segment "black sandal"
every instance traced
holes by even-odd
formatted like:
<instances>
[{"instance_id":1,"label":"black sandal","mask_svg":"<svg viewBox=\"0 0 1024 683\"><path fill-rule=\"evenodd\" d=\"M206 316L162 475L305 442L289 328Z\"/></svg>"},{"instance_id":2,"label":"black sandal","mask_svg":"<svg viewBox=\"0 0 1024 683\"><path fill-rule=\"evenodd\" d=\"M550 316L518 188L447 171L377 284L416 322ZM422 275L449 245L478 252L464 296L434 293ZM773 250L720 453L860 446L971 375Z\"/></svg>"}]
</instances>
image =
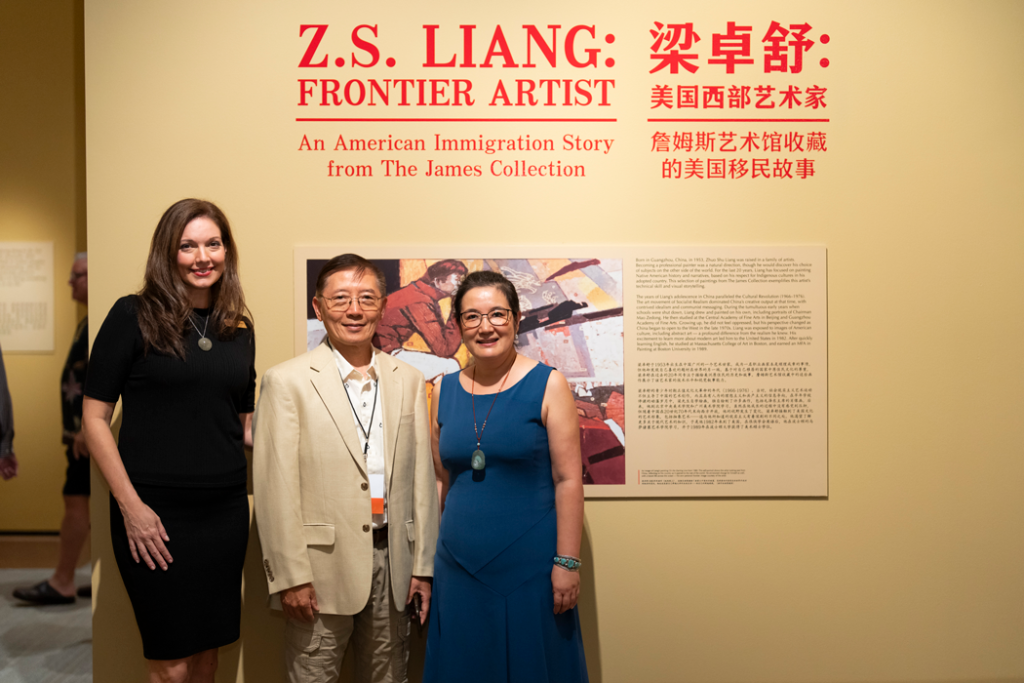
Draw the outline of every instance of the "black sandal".
<instances>
[{"instance_id":1,"label":"black sandal","mask_svg":"<svg viewBox=\"0 0 1024 683\"><path fill-rule=\"evenodd\" d=\"M67 604L74 603L76 599L74 595L70 596L64 596L54 589L48 582L47 579L34 586L25 588L15 588L12 595L17 599L41 605Z\"/></svg>"}]
</instances>

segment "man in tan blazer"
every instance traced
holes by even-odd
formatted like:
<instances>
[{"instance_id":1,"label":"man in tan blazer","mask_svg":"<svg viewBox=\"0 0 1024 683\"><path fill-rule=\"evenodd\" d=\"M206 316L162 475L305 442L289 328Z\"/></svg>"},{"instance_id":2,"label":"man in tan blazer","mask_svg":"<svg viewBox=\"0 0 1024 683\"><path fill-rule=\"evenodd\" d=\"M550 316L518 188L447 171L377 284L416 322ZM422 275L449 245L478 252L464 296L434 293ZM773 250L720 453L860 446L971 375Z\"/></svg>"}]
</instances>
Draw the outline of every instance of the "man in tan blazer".
<instances>
[{"instance_id":1,"label":"man in tan blazer","mask_svg":"<svg viewBox=\"0 0 1024 683\"><path fill-rule=\"evenodd\" d=\"M284 609L286 618L286 663L290 682L336 681L348 642L353 642L358 680L405 683L411 613L418 604L420 623L425 623L429 609L433 559L438 531L438 504L431 454L424 378L420 372L372 347L371 341L386 304L384 275L372 262L347 253L329 261L319 273L313 307L328 333L322 345L265 372L254 422L254 462L255 510L272 607Z\"/></svg>"}]
</instances>

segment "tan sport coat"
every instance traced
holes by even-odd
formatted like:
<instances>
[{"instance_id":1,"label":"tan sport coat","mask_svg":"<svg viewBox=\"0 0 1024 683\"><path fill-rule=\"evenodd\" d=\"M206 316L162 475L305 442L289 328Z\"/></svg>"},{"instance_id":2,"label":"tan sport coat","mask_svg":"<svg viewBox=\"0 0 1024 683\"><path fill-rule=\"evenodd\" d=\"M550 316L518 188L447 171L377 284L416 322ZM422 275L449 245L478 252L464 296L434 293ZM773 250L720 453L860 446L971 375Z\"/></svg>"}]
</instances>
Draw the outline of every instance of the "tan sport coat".
<instances>
[{"instance_id":1,"label":"tan sport coat","mask_svg":"<svg viewBox=\"0 0 1024 683\"><path fill-rule=\"evenodd\" d=\"M321 613L351 615L363 610L370 596L372 567L371 499L362 445L332 350L326 340L314 350L272 368L264 374L254 420L254 506L272 607L280 609L280 591L312 581ZM390 568L394 605L404 609L412 576L431 576L438 529L437 493L429 442L430 430L423 374L410 366L375 349L381 385L384 432Z\"/></svg>"}]
</instances>

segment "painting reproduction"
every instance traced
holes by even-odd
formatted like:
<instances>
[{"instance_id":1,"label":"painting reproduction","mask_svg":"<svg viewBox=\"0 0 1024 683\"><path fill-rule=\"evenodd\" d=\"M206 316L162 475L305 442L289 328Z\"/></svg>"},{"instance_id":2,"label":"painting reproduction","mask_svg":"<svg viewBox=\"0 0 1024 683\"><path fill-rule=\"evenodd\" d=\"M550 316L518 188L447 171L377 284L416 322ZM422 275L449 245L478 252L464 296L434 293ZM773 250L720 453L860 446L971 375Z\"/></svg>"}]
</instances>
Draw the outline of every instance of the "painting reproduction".
<instances>
[{"instance_id":1,"label":"painting reproduction","mask_svg":"<svg viewBox=\"0 0 1024 683\"><path fill-rule=\"evenodd\" d=\"M515 285L523 314L517 342L519 353L558 369L566 377L575 396L579 422L585 485L621 485L625 483L625 414L622 273L622 261L610 259L451 259L371 259L384 271L387 282L387 304L374 341L379 348L424 372L429 396L433 383L444 375L459 371L473 361L462 343L457 321L451 313L452 295L466 273L479 270L499 271ZM326 335L322 324L317 320L310 303L314 294L316 277L326 259L306 259L307 349L315 348Z\"/></svg>"}]
</instances>

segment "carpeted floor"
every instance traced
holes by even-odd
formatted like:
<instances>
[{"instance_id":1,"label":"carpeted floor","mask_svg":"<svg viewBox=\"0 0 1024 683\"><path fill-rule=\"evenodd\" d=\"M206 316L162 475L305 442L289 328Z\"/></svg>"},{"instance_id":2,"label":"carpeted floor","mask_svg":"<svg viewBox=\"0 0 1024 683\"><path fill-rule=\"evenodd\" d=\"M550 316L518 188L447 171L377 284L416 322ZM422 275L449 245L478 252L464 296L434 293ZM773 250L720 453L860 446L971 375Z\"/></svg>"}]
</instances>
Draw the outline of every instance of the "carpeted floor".
<instances>
[{"instance_id":1,"label":"carpeted floor","mask_svg":"<svg viewBox=\"0 0 1024 683\"><path fill-rule=\"evenodd\" d=\"M52 570L42 569L0 569L0 683L86 683L92 681L92 619L91 600L78 598L74 604L42 607L27 605L13 598L11 591L17 587L33 585L48 577ZM80 586L89 583L89 566L77 570L76 583Z\"/></svg>"}]
</instances>

